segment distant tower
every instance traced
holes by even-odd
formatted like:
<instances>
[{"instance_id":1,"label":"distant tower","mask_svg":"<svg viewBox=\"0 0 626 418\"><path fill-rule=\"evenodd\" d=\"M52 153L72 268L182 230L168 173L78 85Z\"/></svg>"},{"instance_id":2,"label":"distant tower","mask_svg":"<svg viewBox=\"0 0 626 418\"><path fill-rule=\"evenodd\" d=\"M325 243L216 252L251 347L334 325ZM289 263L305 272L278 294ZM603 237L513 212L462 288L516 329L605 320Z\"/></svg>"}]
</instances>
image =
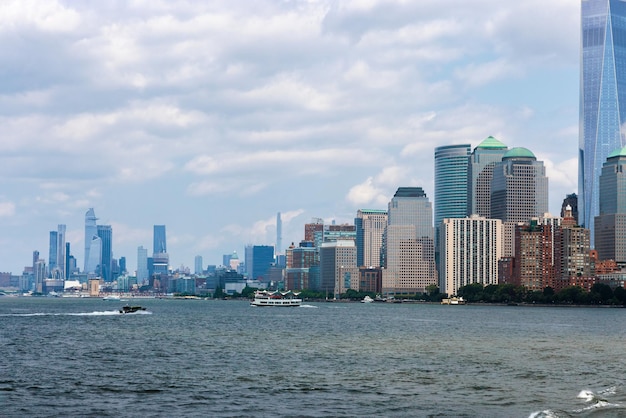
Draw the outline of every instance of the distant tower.
<instances>
[{"instance_id":1,"label":"distant tower","mask_svg":"<svg viewBox=\"0 0 626 418\"><path fill-rule=\"evenodd\" d=\"M49 274L52 275L54 270L57 268L57 264L58 242L58 231L50 231L49 244L49 262L48 264Z\"/></svg>"},{"instance_id":2,"label":"distant tower","mask_svg":"<svg viewBox=\"0 0 626 418\"><path fill-rule=\"evenodd\" d=\"M167 253L166 238L166 229L165 225L154 225L153 230L153 254L163 253Z\"/></svg>"},{"instance_id":3,"label":"distant tower","mask_svg":"<svg viewBox=\"0 0 626 418\"><path fill-rule=\"evenodd\" d=\"M471 144L463 144L461 145L455 145L443 146L435 148L434 156L435 171L434 224L437 229L443 218L463 218L467 216L468 204L468 166L471 149Z\"/></svg>"},{"instance_id":4,"label":"distant tower","mask_svg":"<svg viewBox=\"0 0 626 418\"><path fill-rule=\"evenodd\" d=\"M502 157L502 161L494 166L493 177L491 184L491 218L500 219L504 222L525 222L534 217L541 217L548 212L548 179L545 174L545 168L542 162L538 161L533 153L525 148L520 147L511 149Z\"/></svg>"},{"instance_id":5,"label":"distant tower","mask_svg":"<svg viewBox=\"0 0 626 418\"><path fill-rule=\"evenodd\" d=\"M112 262L113 258L112 245L112 227L109 225L97 225L97 232L98 236L101 240L101 257L100 274L104 281L109 282L113 281L112 270L113 265Z\"/></svg>"},{"instance_id":6,"label":"distant tower","mask_svg":"<svg viewBox=\"0 0 626 418\"><path fill-rule=\"evenodd\" d=\"M148 249L144 248L143 246L139 246L137 250L137 269L136 271L137 283L141 285L142 284L147 283L149 277L148 270Z\"/></svg>"},{"instance_id":7,"label":"distant tower","mask_svg":"<svg viewBox=\"0 0 626 418\"><path fill-rule=\"evenodd\" d=\"M388 206L388 223L385 235L385 268L382 281L383 293L391 295L414 294L418 292L424 292L429 285L438 283L435 268L433 215L432 206L421 187L399 187Z\"/></svg>"},{"instance_id":8,"label":"distant tower","mask_svg":"<svg viewBox=\"0 0 626 418\"><path fill-rule=\"evenodd\" d=\"M569 206L570 214L574 219L576 225L578 225L578 198L576 193L566 195L563 201L561 209L561 217L565 218L566 214L567 206Z\"/></svg>"},{"instance_id":9,"label":"distant tower","mask_svg":"<svg viewBox=\"0 0 626 418\"><path fill-rule=\"evenodd\" d=\"M381 263L381 252L383 245L383 238L387 223L387 210L381 210L359 209L355 220L357 255L357 267L380 267Z\"/></svg>"},{"instance_id":10,"label":"distant tower","mask_svg":"<svg viewBox=\"0 0 626 418\"><path fill-rule=\"evenodd\" d=\"M626 147L611 153L603 166L599 182L600 187L599 200L599 216L596 216L594 225L595 229L595 246L600 260L612 259L619 263L626 263L626 257Z\"/></svg>"},{"instance_id":11,"label":"distant tower","mask_svg":"<svg viewBox=\"0 0 626 418\"><path fill-rule=\"evenodd\" d=\"M499 163L504 155L508 150L507 146L492 136L489 136L478 145L473 151L470 156L468 171L468 215L477 214L486 218L491 218L491 182L493 174L493 169L496 163Z\"/></svg>"},{"instance_id":12,"label":"distant tower","mask_svg":"<svg viewBox=\"0 0 626 418\"><path fill-rule=\"evenodd\" d=\"M276 255L282 254L282 227L281 212L277 212L276 227Z\"/></svg>"},{"instance_id":13,"label":"distant tower","mask_svg":"<svg viewBox=\"0 0 626 418\"><path fill-rule=\"evenodd\" d=\"M84 260L84 273L93 273L93 270L90 270L90 261L96 257L90 255L90 248L93 238L97 236L97 228L96 223L97 219L93 208L90 208L85 215L85 237L84 241L85 245Z\"/></svg>"},{"instance_id":14,"label":"distant tower","mask_svg":"<svg viewBox=\"0 0 626 418\"><path fill-rule=\"evenodd\" d=\"M591 241L594 242L594 218L600 214L600 178L603 165L611 153L626 145L626 133L623 128L626 121L626 48L624 48L623 32L626 25L626 11L625 2L618 0L583 0L581 12L581 60L579 152L579 177L578 182L580 203L579 208L581 225L591 230Z\"/></svg>"},{"instance_id":15,"label":"distant tower","mask_svg":"<svg viewBox=\"0 0 626 418\"><path fill-rule=\"evenodd\" d=\"M70 243L66 241L65 248L65 280L69 279L73 269L74 267L76 267L71 265L71 260L73 257L71 256L70 247Z\"/></svg>"},{"instance_id":16,"label":"distant tower","mask_svg":"<svg viewBox=\"0 0 626 418\"><path fill-rule=\"evenodd\" d=\"M56 263L56 267L60 272L60 278L65 280L66 276L66 225L62 224L58 225L57 235L58 241L57 248Z\"/></svg>"},{"instance_id":17,"label":"distant tower","mask_svg":"<svg viewBox=\"0 0 626 418\"><path fill-rule=\"evenodd\" d=\"M203 260L202 256L198 255L196 255L194 261L194 274L199 275L201 275L203 272Z\"/></svg>"},{"instance_id":18,"label":"distant tower","mask_svg":"<svg viewBox=\"0 0 626 418\"><path fill-rule=\"evenodd\" d=\"M338 298L340 294L344 293L349 289L358 289L358 278L359 271L356 262L356 247L353 240L338 240L322 243L320 250L320 265L321 289L327 296L331 290L335 298Z\"/></svg>"}]
</instances>

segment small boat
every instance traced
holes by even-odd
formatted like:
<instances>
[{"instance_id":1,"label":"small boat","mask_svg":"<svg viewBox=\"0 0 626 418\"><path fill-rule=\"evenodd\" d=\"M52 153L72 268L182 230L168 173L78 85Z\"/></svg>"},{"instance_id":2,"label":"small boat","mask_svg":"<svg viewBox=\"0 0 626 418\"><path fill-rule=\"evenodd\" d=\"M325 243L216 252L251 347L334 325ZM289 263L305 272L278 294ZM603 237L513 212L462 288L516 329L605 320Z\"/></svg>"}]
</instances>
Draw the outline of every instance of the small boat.
<instances>
[{"instance_id":1,"label":"small boat","mask_svg":"<svg viewBox=\"0 0 626 418\"><path fill-rule=\"evenodd\" d=\"M118 295L108 295L104 297L101 299L104 301L120 301L121 299L122 298Z\"/></svg>"},{"instance_id":2,"label":"small boat","mask_svg":"<svg viewBox=\"0 0 626 418\"><path fill-rule=\"evenodd\" d=\"M363 299L362 301L361 299L361 303L370 303L374 302L374 298L373 300L369 295L366 295Z\"/></svg>"},{"instance_id":3,"label":"small boat","mask_svg":"<svg viewBox=\"0 0 626 418\"><path fill-rule=\"evenodd\" d=\"M127 305L125 306L124 306L118 311L122 314L134 313L138 311L143 311L147 309L145 307L137 306L131 306Z\"/></svg>"},{"instance_id":4,"label":"small boat","mask_svg":"<svg viewBox=\"0 0 626 418\"><path fill-rule=\"evenodd\" d=\"M256 290L253 301L249 305L262 307L262 306L285 307L301 307L302 299L298 298L299 293L291 291L282 292L278 291L273 292L264 290L262 291Z\"/></svg>"},{"instance_id":5,"label":"small boat","mask_svg":"<svg viewBox=\"0 0 626 418\"><path fill-rule=\"evenodd\" d=\"M450 297L452 298L443 299L441 300L441 304L446 305L466 305L466 301L462 298L464 297Z\"/></svg>"}]
</instances>

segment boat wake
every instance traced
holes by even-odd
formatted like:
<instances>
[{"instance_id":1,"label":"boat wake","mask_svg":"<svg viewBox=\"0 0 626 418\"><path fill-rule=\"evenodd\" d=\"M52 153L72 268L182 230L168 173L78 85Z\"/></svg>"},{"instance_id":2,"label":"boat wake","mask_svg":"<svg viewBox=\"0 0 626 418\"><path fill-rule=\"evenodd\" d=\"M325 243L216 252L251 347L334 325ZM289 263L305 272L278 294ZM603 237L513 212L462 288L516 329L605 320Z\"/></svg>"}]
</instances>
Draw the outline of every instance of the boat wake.
<instances>
[{"instance_id":1,"label":"boat wake","mask_svg":"<svg viewBox=\"0 0 626 418\"><path fill-rule=\"evenodd\" d=\"M301 308L313 308L318 309L319 307L317 306L304 304L299 307Z\"/></svg>"},{"instance_id":2,"label":"boat wake","mask_svg":"<svg viewBox=\"0 0 626 418\"><path fill-rule=\"evenodd\" d=\"M62 313L47 313L43 312L33 313L24 313L4 314L0 314L0 317L28 317L51 316L112 316L125 315L116 310L112 311L102 311L86 312L72 313L68 312ZM139 311L132 314L135 315L149 315L153 313L149 311Z\"/></svg>"},{"instance_id":3,"label":"boat wake","mask_svg":"<svg viewBox=\"0 0 626 418\"><path fill-rule=\"evenodd\" d=\"M580 416L595 416L598 412L603 414L613 411L620 412L618 416L622 416L621 412L626 411L626 405L609 401L609 397L616 394L617 388L613 386L595 393L590 390L581 390L576 398L583 400L586 406L582 408L573 409L570 414L564 411L551 410L547 410L531 413L529 418L549 418L568 417L573 415Z\"/></svg>"}]
</instances>

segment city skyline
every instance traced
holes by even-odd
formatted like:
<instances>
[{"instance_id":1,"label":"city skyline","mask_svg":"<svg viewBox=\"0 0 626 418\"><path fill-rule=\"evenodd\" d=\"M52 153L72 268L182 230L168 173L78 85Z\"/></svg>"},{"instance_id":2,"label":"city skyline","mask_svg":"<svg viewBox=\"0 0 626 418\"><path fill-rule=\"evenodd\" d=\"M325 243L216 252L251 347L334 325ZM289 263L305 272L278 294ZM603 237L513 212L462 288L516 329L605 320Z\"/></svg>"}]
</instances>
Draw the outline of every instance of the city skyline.
<instances>
[{"instance_id":1,"label":"city skyline","mask_svg":"<svg viewBox=\"0 0 626 418\"><path fill-rule=\"evenodd\" d=\"M66 238L80 267L84 266L84 213L93 206L102 224L113 227L113 258L126 257L129 268L135 265L139 245L152 251L152 225L167 225L170 266L193 266L195 255L202 255L205 263L218 264L222 254L242 252L247 244L274 244L277 212L281 212L283 248L302 239L302 225L314 217L350 224L359 208L384 209L398 186L421 186L431 199L435 197L432 152L438 146L470 143L473 148L491 134L511 148L524 146L545 163L550 185L550 211L557 215L564 195L576 192L580 19L580 3L568 1L515 4L487 1L475 6L458 1L426 1L413 4L374 1L363 4L324 2L229 4L102 5L53 2L7 2L0 16L0 44L4 49L0 107L3 132L1 147L3 188L0 197L0 270L20 274L35 249L47 256L50 231L67 224ZM526 27L540 28L527 34Z\"/></svg>"}]
</instances>

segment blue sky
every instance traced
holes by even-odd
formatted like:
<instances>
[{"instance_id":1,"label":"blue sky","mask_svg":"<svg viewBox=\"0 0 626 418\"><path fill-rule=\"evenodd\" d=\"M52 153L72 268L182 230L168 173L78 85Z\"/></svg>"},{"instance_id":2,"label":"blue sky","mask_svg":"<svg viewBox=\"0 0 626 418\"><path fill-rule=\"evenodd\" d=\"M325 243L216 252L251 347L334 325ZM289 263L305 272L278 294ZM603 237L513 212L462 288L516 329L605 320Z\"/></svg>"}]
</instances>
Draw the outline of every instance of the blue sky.
<instances>
[{"instance_id":1,"label":"blue sky","mask_svg":"<svg viewBox=\"0 0 626 418\"><path fill-rule=\"evenodd\" d=\"M193 266L194 255L202 255L206 264L220 264L222 253L243 252L245 244L274 244L276 212L283 212L283 246L303 238L303 225L314 217L351 223L358 208L385 208L398 186L421 186L433 201L433 151L436 146L460 143L476 145L491 134L511 147L525 146L546 164L550 185L550 212L557 214L565 194L577 191L579 48L579 0L504 2L496 0L344 1L158 1L94 2L6 0L0 3L0 187L0 270L19 274L37 249L47 260L49 231L63 223L79 266L83 266L84 213L93 206L101 224L112 224L114 257L126 256L130 270L136 268L136 248L141 245L152 251L152 224L166 224L171 266Z\"/></svg>"}]
</instances>

